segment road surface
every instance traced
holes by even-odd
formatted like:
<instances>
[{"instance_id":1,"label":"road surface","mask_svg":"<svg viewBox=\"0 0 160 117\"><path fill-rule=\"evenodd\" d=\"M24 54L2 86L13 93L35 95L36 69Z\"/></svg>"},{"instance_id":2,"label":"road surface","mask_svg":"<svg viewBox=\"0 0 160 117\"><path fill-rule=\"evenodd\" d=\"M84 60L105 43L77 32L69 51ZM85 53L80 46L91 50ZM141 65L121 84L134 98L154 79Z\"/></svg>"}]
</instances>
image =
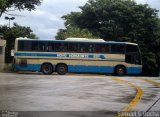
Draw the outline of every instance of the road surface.
<instances>
[{"instance_id":1,"label":"road surface","mask_svg":"<svg viewBox=\"0 0 160 117\"><path fill-rule=\"evenodd\" d=\"M58 116L79 117L98 117L102 116L106 117L111 116L122 116L128 114L127 116L131 116L131 114L136 114L132 112L136 112L140 116L145 114L144 112L154 112L160 111L160 77L139 77L129 76L123 77L111 76L92 74L78 74L56 75L57 74L49 75L43 75L39 73L0 73L0 108L2 117L7 110L10 114L16 114L23 117L31 116L38 117L44 116L49 117L54 114ZM36 115L33 115L33 111L36 113ZM11 112L16 112L12 113Z\"/></svg>"}]
</instances>

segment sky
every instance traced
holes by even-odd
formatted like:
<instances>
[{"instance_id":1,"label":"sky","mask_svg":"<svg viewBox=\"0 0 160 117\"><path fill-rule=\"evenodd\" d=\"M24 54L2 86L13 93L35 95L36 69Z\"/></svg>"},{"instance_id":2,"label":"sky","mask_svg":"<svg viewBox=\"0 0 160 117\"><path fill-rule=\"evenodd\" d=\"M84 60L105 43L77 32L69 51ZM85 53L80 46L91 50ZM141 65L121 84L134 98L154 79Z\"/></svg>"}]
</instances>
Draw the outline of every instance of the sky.
<instances>
[{"instance_id":1,"label":"sky","mask_svg":"<svg viewBox=\"0 0 160 117\"><path fill-rule=\"evenodd\" d=\"M40 6L36 7L36 10L34 11L20 11L22 12L17 11L12 13L20 15L15 17L15 20L11 21L11 27L14 21L15 22L23 26L28 26L32 29L34 34L36 34L39 38L40 39L54 39L59 28L60 29L65 28L64 25L64 21L61 17L71 12L80 11L79 6L83 6L88 0L43 0L42 4ZM160 10L160 4L159 0L134 0L138 3L146 4L144 3L146 3L150 5L150 7ZM4 14L1 18L0 21L0 25L7 25L9 24L8 20L5 20L4 17L8 15Z\"/></svg>"}]
</instances>

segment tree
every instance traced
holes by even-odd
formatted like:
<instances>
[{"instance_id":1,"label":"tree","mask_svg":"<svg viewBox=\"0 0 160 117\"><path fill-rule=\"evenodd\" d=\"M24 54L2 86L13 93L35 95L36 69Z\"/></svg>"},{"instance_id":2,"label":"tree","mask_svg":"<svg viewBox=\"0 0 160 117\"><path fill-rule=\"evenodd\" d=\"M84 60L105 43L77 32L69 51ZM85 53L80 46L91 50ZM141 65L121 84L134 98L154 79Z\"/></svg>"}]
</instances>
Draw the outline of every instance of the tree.
<instances>
[{"instance_id":1,"label":"tree","mask_svg":"<svg viewBox=\"0 0 160 117\"><path fill-rule=\"evenodd\" d=\"M153 72L160 68L160 64L159 64L157 59L159 58L160 49L160 21L158 15L158 10L149 7L149 5L145 4L137 4L135 1L131 0L89 0L84 6L80 7L81 11L79 12L72 12L62 17L65 21L65 25L66 27L70 26L74 26L79 28L82 29L86 29L93 33L94 34L99 36L107 41L127 41L131 42L138 43L142 52L143 59L144 69L143 68L144 73Z\"/></svg>"},{"instance_id":2,"label":"tree","mask_svg":"<svg viewBox=\"0 0 160 117\"><path fill-rule=\"evenodd\" d=\"M24 10L30 10L28 11L34 10L36 6L40 5L42 0L0 0L0 16L1 18L2 14L10 11L19 10L19 11Z\"/></svg>"},{"instance_id":3,"label":"tree","mask_svg":"<svg viewBox=\"0 0 160 117\"><path fill-rule=\"evenodd\" d=\"M6 26L0 26L0 31L4 37L4 38L6 41L6 45L5 58L5 62L7 63L11 63L12 61L11 53L11 49L15 49L14 48L15 39L19 37L24 37L37 39L36 35L31 32L33 32L30 28L30 27L21 26L15 23L14 24L12 28L10 28Z\"/></svg>"},{"instance_id":4,"label":"tree","mask_svg":"<svg viewBox=\"0 0 160 117\"><path fill-rule=\"evenodd\" d=\"M99 34L101 38L112 40L123 41L127 40L136 41L137 37L141 37L148 33L149 32L154 31L157 24L154 22L158 19L157 10L153 9L151 9L147 4L143 5L141 4L139 5L134 2L135 1L129 0L89 0L84 6L80 7L82 11L80 12L71 12L71 13L64 16L62 18L66 20L65 24L69 25L73 25L77 26L81 28L86 28L89 30ZM148 35L144 37L148 37ZM152 35L153 34L149 35L152 36Z\"/></svg>"},{"instance_id":5,"label":"tree","mask_svg":"<svg viewBox=\"0 0 160 117\"><path fill-rule=\"evenodd\" d=\"M75 37L84 38L99 38L95 36L91 33L91 32L86 29L81 29L77 27L73 27L69 26L68 27L67 29L60 29L58 33L57 34L56 39L59 40L63 40L67 38L77 38Z\"/></svg>"},{"instance_id":6,"label":"tree","mask_svg":"<svg viewBox=\"0 0 160 117\"><path fill-rule=\"evenodd\" d=\"M6 5L7 1L8 0L0 0L0 9L1 9Z\"/></svg>"}]
</instances>

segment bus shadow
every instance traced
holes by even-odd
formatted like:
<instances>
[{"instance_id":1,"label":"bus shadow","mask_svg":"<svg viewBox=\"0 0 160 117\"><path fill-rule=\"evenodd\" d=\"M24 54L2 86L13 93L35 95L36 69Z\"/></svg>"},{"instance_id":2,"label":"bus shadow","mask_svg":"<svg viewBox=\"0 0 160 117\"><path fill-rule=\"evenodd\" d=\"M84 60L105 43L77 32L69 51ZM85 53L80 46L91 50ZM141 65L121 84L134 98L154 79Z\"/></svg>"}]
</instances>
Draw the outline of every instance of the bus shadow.
<instances>
[{"instance_id":1,"label":"bus shadow","mask_svg":"<svg viewBox=\"0 0 160 117\"><path fill-rule=\"evenodd\" d=\"M148 77L150 76L138 75L131 75L117 76L114 74L109 74L95 73L68 73L66 74L61 76L65 76L65 75L70 76L68 75L75 76L108 76L123 77ZM11 72L14 73L18 74L33 75L46 75L41 72L33 72L23 71L19 71L17 72ZM54 72L50 75L60 75L58 73ZM151 77L155 77L157 76L153 76Z\"/></svg>"}]
</instances>

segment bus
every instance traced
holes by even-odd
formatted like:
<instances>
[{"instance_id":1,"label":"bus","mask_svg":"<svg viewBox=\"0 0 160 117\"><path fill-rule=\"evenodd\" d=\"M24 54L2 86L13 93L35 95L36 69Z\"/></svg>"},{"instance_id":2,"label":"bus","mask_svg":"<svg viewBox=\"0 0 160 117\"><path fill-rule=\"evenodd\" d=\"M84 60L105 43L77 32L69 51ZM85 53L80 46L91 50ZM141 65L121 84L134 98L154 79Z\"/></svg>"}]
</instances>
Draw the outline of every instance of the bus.
<instances>
[{"instance_id":1,"label":"bus","mask_svg":"<svg viewBox=\"0 0 160 117\"><path fill-rule=\"evenodd\" d=\"M54 73L52 72L57 72L58 74L63 75L67 73L67 72L78 73L89 73L110 74L114 74L120 76L122 76L126 74L140 74L142 70L142 66L141 53L139 48L137 44L133 43L125 42L105 41L101 39L74 38L68 38L65 40L41 40L33 39L17 38L15 41L14 65L14 67L15 71L37 71L47 75Z\"/></svg>"}]
</instances>

